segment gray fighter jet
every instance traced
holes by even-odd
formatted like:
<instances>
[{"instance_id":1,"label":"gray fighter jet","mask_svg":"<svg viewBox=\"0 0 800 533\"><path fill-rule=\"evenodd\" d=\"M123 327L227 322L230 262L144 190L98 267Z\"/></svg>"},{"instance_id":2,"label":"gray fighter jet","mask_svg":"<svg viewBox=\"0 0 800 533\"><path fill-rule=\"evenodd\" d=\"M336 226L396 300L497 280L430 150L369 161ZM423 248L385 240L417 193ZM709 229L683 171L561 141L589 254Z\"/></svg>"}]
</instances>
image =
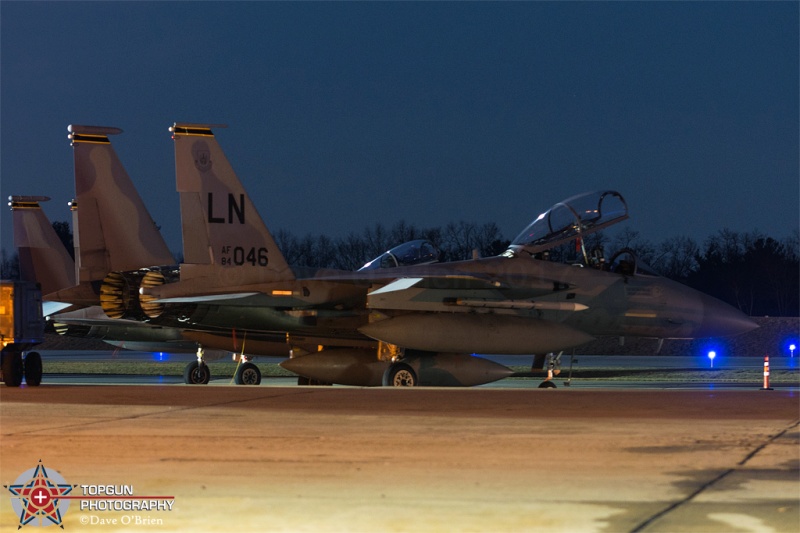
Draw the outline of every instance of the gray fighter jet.
<instances>
[{"instance_id":1,"label":"gray fighter jet","mask_svg":"<svg viewBox=\"0 0 800 533\"><path fill-rule=\"evenodd\" d=\"M606 263L587 260L573 266L545 260L548 248L580 238L628 218L624 197L613 191L584 194L559 203L535 219L501 256L456 262L367 269L354 272L289 268L208 125L176 124L171 128L175 145L177 186L180 197L185 259L176 280L147 272L139 288L141 307L150 318L175 317L189 327L285 332L295 357L283 365L311 379L361 385L383 384L408 385L436 382L444 372L455 384L463 373L471 385L484 370L463 370L483 365L469 354L539 354L571 348L599 336L639 336L659 339L712 337L739 334L757 326L743 314L725 303L650 272L628 252ZM326 345L309 346L308 337L328 338ZM115 305L131 306L121 298Z\"/></svg>"},{"instance_id":2,"label":"gray fighter jet","mask_svg":"<svg viewBox=\"0 0 800 533\"><path fill-rule=\"evenodd\" d=\"M69 129L75 164L76 199L71 202L76 262L70 257L39 204L50 199L42 196L11 196L8 201L13 213L14 242L20 256L20 271L23 279L40 283L44 295L43 312L58 333L69 336L102 340L112 345L138 350L196 351L199 342L215 351L212 356L222 356L218 350L235 351L240 346L230 336L213 332L191 331L181 328L138 320L124 314L114 304L119 298L127 299L133 283L137 289L145 272L175 269L176 263L110 143L109 136L121 133L119 128L73 125ZM264 339L254 339L251 346L264 345ZM286 343L273 342L273 349Z\"/></svg>"}]
</instances>

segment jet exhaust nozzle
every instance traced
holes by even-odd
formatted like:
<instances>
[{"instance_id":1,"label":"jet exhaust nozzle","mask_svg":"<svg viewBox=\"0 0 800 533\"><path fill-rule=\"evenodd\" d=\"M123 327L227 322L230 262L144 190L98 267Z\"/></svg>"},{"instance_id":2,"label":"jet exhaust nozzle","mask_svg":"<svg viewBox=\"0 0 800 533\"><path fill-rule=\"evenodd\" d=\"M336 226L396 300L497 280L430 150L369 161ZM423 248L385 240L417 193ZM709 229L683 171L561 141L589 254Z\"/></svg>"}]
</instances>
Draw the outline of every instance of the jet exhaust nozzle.
<instances>
[{"instance_id":1,"label":"jet exhaust nozzle","mask_svg":"<svg viewBox=\"0 0 800 533\"><path fill-rule=\"evenodd\" d=\"M125 319L142 320L146 317L139 304L138 291L143 275L137 272L110 272L103 280L100 290L100 304L107 317L114 319Z\"/></svg>"}]
</instances>

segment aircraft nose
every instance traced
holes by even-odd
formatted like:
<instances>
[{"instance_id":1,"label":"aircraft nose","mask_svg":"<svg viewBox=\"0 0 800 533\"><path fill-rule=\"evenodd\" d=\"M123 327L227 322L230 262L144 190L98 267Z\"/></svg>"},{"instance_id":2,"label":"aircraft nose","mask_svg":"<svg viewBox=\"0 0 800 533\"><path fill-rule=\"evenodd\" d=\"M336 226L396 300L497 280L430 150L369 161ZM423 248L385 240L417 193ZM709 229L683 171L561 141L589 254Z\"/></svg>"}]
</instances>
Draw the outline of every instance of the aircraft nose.
<instances>
[{"instance_id":1,"label":"aircraft nose","mask_svg":"<svg viewBox=\"0 0 800 533\"><path fill-rule=\"evenodd\" d=\"M702 294L701 299L703 310L703 317L701 325L696 337L714 337L738 335L752 330L759 327L755 322L742 312L728 304L708 295Z\"/></svg>"}]
</instances>

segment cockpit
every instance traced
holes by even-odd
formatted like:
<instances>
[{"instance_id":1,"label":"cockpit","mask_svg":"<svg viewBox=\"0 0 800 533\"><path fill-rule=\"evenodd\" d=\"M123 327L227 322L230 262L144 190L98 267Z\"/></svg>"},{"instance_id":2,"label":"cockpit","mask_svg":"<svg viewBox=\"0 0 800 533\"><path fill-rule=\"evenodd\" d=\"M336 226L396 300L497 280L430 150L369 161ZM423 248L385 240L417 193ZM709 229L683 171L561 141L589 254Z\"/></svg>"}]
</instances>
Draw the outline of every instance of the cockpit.
<instances>
[{"instance_id":1,"label":"cockpit","mask_svg":"<svg viewBox=\"0 0 800 533\"><path fill-rule=\"evenodd\" d=\"M377 269L426 264L437 262L440 256L440 252L433 244L426 240L415 240L404 243L385 252L376 258L370 261L360 268L359 271L373 270Z\"/></svg>"},{"instance_id":2,"label":"cockpit","mask_svg":"<svg viewBox=\"0 0 800 533\"><path fill-rule=\"evenodd\" d=\"M540 215L513 240L508 251L513 255L524 251L531 255L547 250L575 239L581 238L622 221L628 218L627 204L621 194L615 191L601 191L581 194L558 203Z\"/></svg>"},{"instance_id":3,"label":"cockpit","mask_svg":"<svg viewBox=\"0 0 800 533\"><path fill-rule=\"evenodd\" d=\"M524 253L536 258L544 258L556 247L571 241L578 240L583 257L573 264L577 266L588 266L630 277L638 275L659 276L653 269L638 260L635 253L627 248L620 250L607 262L601 246L588 251L584 247L584 237L627 219L628 215L627 205L621 194L615 191L600 191L577 195L555 205L539 216L515 238L504 255L511 257Z\"/></svg>"},{"instance_id":4,"label":"cockpit","mask_svg":"<svg viewBox=\"0 0 800 533\"><path fill-rule=\"evenodd\" d=\"M654 276L660 276L650 267L639 260L634 252L628 248L624 248L616 253L608 263L607 270L628 277L632 277L637 275Z\"/></svg>"}]
</instances>

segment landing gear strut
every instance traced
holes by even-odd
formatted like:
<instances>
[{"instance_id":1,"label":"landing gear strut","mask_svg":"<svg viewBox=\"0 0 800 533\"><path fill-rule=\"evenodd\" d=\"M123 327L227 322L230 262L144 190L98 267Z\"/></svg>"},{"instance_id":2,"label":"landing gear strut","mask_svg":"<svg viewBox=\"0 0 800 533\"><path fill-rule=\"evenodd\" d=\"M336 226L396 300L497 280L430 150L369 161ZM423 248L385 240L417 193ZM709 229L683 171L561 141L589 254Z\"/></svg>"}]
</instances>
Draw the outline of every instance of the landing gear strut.
<instances>
[{"instance_id":1,"label":"landing gear strut","mask_svg":"<svg viewBox=\"0 0 800 533\"><path fill-rule=\"evenodd\" d=\"M552 381L554 376L560 374L560 359L563 351L556 356L552 353L547 354L544 360L544 367L547 371L547 378L543 382L539 384L538 388L556 388L556 384ZM534 361L534 366L536 363L536 358Z\"/></svg>"},{"instance_id":2,"label":"landing gear strut","mask_svg":"<svg viewBox=\"0 0 800 533\"><path fill-rule=\"evenodd\" d=\"M210 380L211 375L210 370L204 360L204 352L202 347L200 346L197 351L197 360L190 363L185 367L184 374L184 382L187 384L207 384Z\"/></svg>"}]
</instances>

